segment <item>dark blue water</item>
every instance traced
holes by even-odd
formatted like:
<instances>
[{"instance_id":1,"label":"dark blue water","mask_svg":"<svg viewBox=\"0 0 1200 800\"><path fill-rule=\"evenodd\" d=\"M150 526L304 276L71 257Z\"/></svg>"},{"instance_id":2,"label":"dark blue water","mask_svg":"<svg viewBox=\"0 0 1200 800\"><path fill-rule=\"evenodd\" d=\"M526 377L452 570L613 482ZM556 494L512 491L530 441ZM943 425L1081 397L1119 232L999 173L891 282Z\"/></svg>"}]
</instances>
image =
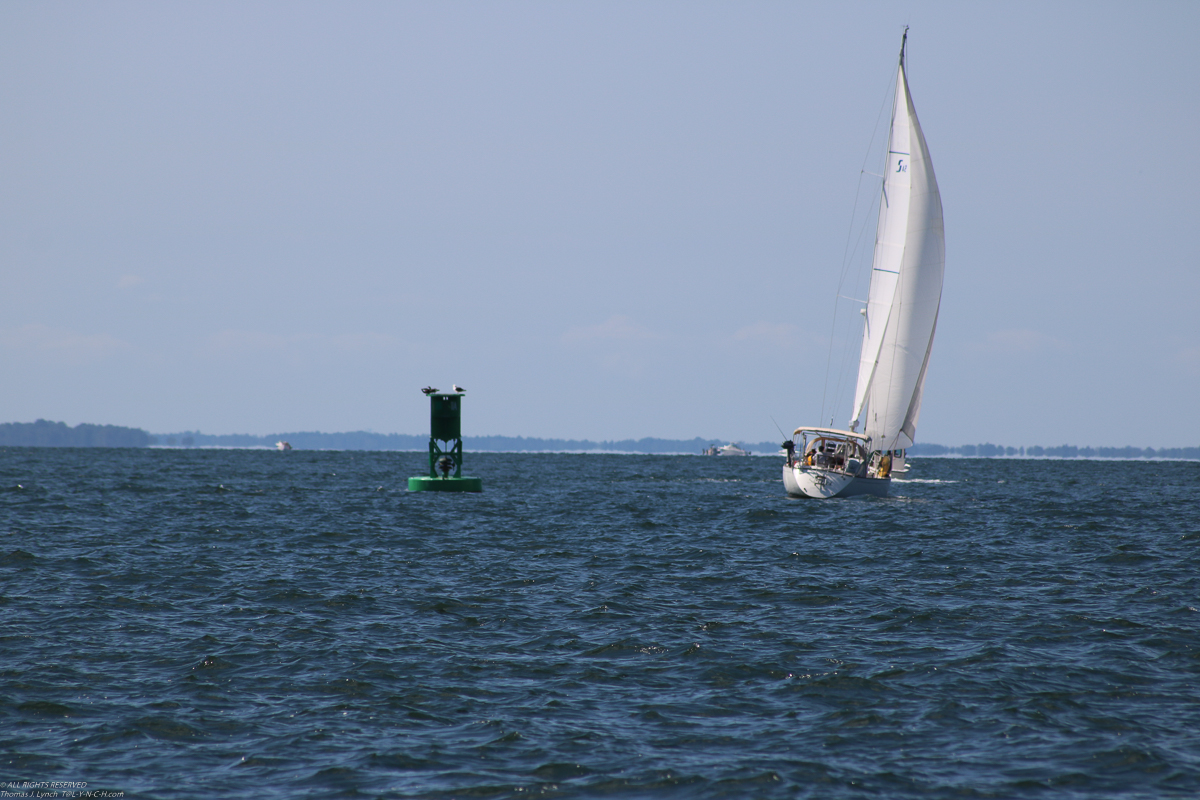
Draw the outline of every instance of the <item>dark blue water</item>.
<instances>
[{"instance_id":1,"label":"dark blue water","mask_svg":"<svg viewBox=\"0 0 1200 800\"><path fill-rule=\"evenodd\" d=\"M422 471L424 455L414 453L0 449L0 781L86 781L87 788L150 798L271 797L815 797L1193 797L1200 788L1200 463L918 459L889 499L802 501L783 497L778 460L616 455L468 454L468 471L484 478L483 495L408 494L404 478Z\"/></svg>"}]
</instances>

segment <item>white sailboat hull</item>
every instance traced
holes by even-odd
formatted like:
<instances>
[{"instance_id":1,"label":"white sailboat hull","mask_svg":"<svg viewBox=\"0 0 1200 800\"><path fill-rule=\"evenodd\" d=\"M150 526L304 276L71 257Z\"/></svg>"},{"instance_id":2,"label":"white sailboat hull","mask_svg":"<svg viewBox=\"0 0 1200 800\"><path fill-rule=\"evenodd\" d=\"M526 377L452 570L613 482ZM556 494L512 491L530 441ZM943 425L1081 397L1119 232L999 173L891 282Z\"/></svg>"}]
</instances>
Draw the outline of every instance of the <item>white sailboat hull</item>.
<instances>
[{"instance_id":1,"label":"white sailboat hull","mask_svg":"<svg viewBox=\"0 0 1200 800\"><path fill-rule=\"evenodd\" d=\"M788 496L822 499L862 495L886 497L890 483L890 478L857 477L840 472L817 467L809 467L798 464L793 466L783 465L783 480Z\"/></svg>"}]
</instances>

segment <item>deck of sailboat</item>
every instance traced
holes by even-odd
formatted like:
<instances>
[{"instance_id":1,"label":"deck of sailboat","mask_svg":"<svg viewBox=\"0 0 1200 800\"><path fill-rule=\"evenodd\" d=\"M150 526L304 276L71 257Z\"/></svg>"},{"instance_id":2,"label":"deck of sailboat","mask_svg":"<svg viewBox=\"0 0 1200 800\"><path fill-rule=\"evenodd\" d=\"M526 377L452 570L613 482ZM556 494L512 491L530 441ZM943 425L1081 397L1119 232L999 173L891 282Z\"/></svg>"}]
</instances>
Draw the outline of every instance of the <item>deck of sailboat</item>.
<instances>
[{"instance_id":1,"label":"deck of sailboat","mask_svg":"<svg viewBox=\"0 0 1200 800\"><path fill-rule=\"evenodd\" d=\"M821 434L827 434L849 438L862 440L866 441L868 437L864 434L851 431L832 428L820 427L801 427L794 430L793 436L809 432Z\"/></svg>"}]
</instances>

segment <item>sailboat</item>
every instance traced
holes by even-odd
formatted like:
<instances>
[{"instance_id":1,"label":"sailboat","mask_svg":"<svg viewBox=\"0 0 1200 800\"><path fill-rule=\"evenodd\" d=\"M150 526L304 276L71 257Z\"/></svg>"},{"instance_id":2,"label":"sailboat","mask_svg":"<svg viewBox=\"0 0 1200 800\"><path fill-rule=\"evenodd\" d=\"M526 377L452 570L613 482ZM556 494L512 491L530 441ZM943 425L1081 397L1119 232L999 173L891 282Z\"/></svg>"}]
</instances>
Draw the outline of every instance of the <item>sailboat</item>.
<instances>
[{"instance_id":1,"label":"sailboat","mask_svg":"<svg viewBox=\"0 0 1200 800\"><path fill-rule=\"evenodd\" d=\"M791 440L783 444L788 456L782 477L789 496L823 498L859 495L886 496L895 469L903 462L904 450L913 444L941 298L944 268L944 232L941 200L928 150L910 94L906 72L907 27L902 40L880 203L870 285L865 317L854 403L848 430L825 427L797 427Z\"/></svg>"}]
</instances>

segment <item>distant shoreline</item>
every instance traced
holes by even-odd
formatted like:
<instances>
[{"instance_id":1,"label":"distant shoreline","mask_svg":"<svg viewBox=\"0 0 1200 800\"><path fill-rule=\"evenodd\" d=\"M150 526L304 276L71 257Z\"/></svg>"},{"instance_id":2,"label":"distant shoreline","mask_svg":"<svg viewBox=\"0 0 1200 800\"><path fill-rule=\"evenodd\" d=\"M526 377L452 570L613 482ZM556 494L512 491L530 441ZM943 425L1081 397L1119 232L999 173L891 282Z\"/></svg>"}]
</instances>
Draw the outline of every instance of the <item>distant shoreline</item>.
<instances>
[{"instance_id":1,"label":"distant shoreline","mask_svg":"<svg viewBox=\"0 0 1200 800\"><path fill-rule=\"evenodd\" d=\"M1133 457L1097 456L1077 456L1073 457L1052 455L1034 456L1030 455L966 456L954 452L935 455L924 454L909 456L910 460L938 459L949 460L1059 461L1064 460L1115 461L1198 461L1200 457L1174 456ZM701 453L664 451L651 453L642 451L622 450L485 450L475 449L477 453L548 455L643 455L708 457ZM156 444L144 449L159 450L245 450L265 452L274 452L277 448L260 445L252 446L208 445L188 447ZM303 452L370 452L425 453L426 449L311 448L299 450ZM748 458L783 457L782 451L777 450L772 452L753 452L746 454ZM466 452L472 452L471 448L465 447Z\"/></svg>"},{"instance_id":2,"label":"distant shoreline","mask_svg":"<svg viewBox=\"0 0 1200 800\"><path fill-rule=\"evenodd\" d=\"M41 420L31 423L0 423L0 446L39 447L112 447L197 449L201 448L242 449L273 449L277 441L287 441L296 450L343 450L427 452L428 435L385 434L363 431L339 433L305 432L278 433L261 436L249 434L206 434L196 431L155 434L140 429L109 425L80 424L72 428L64 423ZM478 452L697 455L712 445L729 442L723 439L701 438L682 440L651 438L595 441L589 440L494 436L465 436L464 448ZM987 443L952 447L920 442L907 450L910 457L1061 459L1082 458L1100 460L1200 460L1200 447L1152 448L1123 447L1033 446L1012 447ZM778 456L781 446L775 442L742 443L755 456Z\"/></svg>"}]
</instances>

